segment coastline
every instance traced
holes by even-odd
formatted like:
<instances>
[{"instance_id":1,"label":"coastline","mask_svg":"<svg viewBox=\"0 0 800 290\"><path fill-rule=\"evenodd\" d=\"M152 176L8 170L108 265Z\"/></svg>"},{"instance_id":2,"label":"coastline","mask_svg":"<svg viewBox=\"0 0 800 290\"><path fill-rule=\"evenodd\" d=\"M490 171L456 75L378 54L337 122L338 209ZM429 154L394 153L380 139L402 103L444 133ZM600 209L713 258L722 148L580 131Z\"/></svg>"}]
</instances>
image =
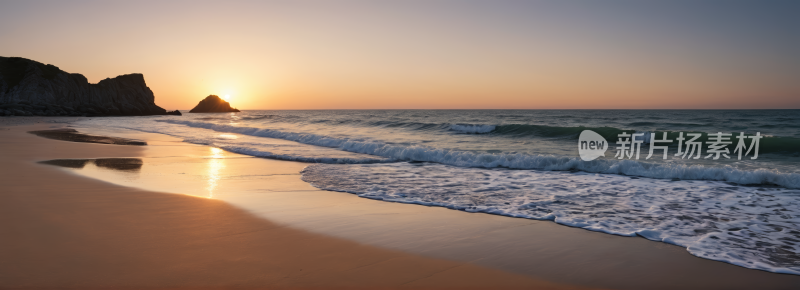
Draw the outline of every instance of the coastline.
<instances>
[{"instance_id":1,"label":"coastline","mask_svg":"<svg viewBox=\"0 0 800 290\"><path fill-rule=\"evenodd\" d=\"M271 171L270 183L252 179L227 184L224 175L213 182L218 194L225 194L224 190L240 184L239 190L251 189L253 184L260 184L269 195L254 193L228 196L226 201L259 217L254 219L275 223L278 227L298 229L329 238L342 239L430 258L478 265L557 282L621 289L670 289L674 288L693 289L791 289L800 285L800 277L753 270L691 256L682 248L637 238L613 236L545 222L455 211L446 209L384 202L359 198L350 194L318 190L301 181L298 173L306 164L294 162L242 157L232 153L222 152L229 162L222 168L234 175L257 169ZM74 146L104 146L103 151L76 149L77 154L36 155L36 161L60 158L141 157L146 164L157 164L159 174L177 177L178 172L168 170L170 166L179 167L208 153L208 146L182 144L179 149L166 147L171 137L159 137L155 134L142 133L151 145L133 154L121 154L109 145L78 144ZM143 171L133 181L144 187L163 188L166 182ZM29 134L33 143L61 142L36 137ZM194 191L185 183L179 183L175 191ZM54 174L60 170L50 166L36 169ZM97 176L103 180L125 180L112 176ZM142 191L129 188L115 186L130 191ZM29 156L27 166L35 160ZM185 148L193 148L201 154Z\"/></svg>"},{"instance_id":2,"label":"coastline","mask_svg":"<svg viewBox=\"0 0 800 290\"><path fill-rule=\"evenodd\" d=\"M465 263L427 258L288 228L254 216L218 200L152 192L120 186L71 174L48 165L33 163L43 159L141 156L144 146L107 145L58 141L37 137L25 131L64 126L47 122L46 117L12 121L18 126L3 125L0 131L4 164L0 168L0 178L4 188L0 205L0 271L0 288L146 288L276 288L421 288L425 289L463 287L496 288L578 289Z\"/></svg>"}]
</instances>

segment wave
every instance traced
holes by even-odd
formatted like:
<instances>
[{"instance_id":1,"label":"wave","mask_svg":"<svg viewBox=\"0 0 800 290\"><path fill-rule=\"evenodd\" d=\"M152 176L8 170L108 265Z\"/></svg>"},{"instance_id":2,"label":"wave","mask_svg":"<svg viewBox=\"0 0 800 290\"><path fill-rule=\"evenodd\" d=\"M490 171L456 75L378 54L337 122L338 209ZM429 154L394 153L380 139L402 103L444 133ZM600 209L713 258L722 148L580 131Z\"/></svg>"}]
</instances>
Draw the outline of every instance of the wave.
<instances>
[{"instance_id":1,"label":"wave","mask_svg":"<svg viewBox=\"0 0 800 290\"><path fill-rule=\"evenodd\" d=\"M273 115L255 115L251 116L245 116L241 117L241 120L255 120L268 119L272 119L277 117L279 116Z\"/></svg>"},{"instance_id":2,"label":"wave","mask_svg":"<svg viewBox=\"0 0 800 290\"><path fill-rule=\"evenodd\" d=\"M344 164L366 164L396 162L391 159L368 155L349 153L331 149L323 149L336 152L309 152L303 148L298 148L297 145L282 145L270 144L268 148L263 148L264 144L250 143L238 143L234 145L217 142L218 140L198 138L189 138L182 141L194 144L214 146L227 151L255 157L289 161L295 161L309 163ZM299 146L311 147L312 146L300 145ZM283 147L283 149L279 148L275 150L276 147Z\"/></svg>"},{"instance_id":3,"label":"wave","mask_svg":"<svg viewBox=\"0 0 800 290\"><path fill-rule=\"evenodd\" d=\"M612 127L558 126L523 124L465 124L410 122L391 121L387 120L374 121L325 119L309 121L294 115L283 116L275 115L242 116L241 120L256 120L267 119L293 123L300 122L309 122L313 124L323 123L333 125L358 125L371 127L394 128L400 128L417 131L434 131L439 130L465 134L481 134L491 136L525 137L529 136L551 138L577 140L581 132L585 130L591 130L599 134L611 143L615 143L618 139L618 135L625 133L630 134L644 132L634 129L624 129ZM765 153L800 154L800 138L790 137L767 136L761 139L759 153ZM684 123L634 122L627 125L633 128L639 127L658 126L691 127L691 128L708 127L710 124ZM692 133L698 133L702 135L697 142L707 142L709 138L707 132L696 131L665 131L651 131L660 137L664 133L668 133L668 139L675 140L681 132L685 134ZM226 118L202 118L199 120L229 120ZM733 153L736 143L726 146ZM762 128L773 128L778 126L766 125ZM645 140L649 140L649 136L645 136ZM677 146L677 142L673 142L673 146ZM728 133L737 134L737 132L724 132ZM731 136L732 141L738 140Z\"/></svg>"},{"instance_id":4,"label":"wave","mask_svg":"<svg viewBox=\"0 0 800 290\"><path fill-rule=\"evenodd\" d=\"M224 117L199 117L201 118L197 118L197 120L204 120L208 121L215 120L230 120L230 118Z\"/></svg>"},{"instance_id":5,"label":"wave","mask_svg":"<svg viewBox=\"0 0 800 290\"><path fill-rule=\"evenodd\" d=\"M240 146L224 146L217 146L224 150L245 155L273 159L289 161L295 161L309 163L342 164L366 164L381 163L394 162L394 160L373 158L350 158L328 157L311 157L288 154L277 154L256 148Z\"/></svg>"},{"instance_id":6,"label":"wave","mask_svg":"<svg viewBox=\"0 0 800 290\"><path fill-rule=\"evenodd\" d=\"M646 132L629 129L622 129L610 127L585 127L581 126L573 127L565 127L534 125L499 125L490 133L497 134L520 135L532 135L542 137L549 137L570 139L577 140L581 132L585 130L591 130L599 134L611 143L618 141L618 135L625 133L629 134L638 133L655 133L660 140L663 133L667 133L668 140L676 140L682 132L684 137L689 133L698 133L702 136L696 140L699 142L709 142L709 134L705 132L693 131L658 131ZM759 153L782 153L795 154L800 153L800 138L772 136L765 136L760 141ZM731 134L730 139L734 142L726 147L733 153L736 144L738 132L722 132ZM643 138L649 142L649 134ZM677 141L673 141L673 146L677 146ZM749 132L747 135L752 136Z\"/></svg>"},{"instance_id":7,"label":"wave","mask_svg":"<svg viewBox=\"0 0 800 290\"><path fill-rule=\"evenodd\" d=\"M678 123L656 122L633 122L628 124L628 126L634 127L645 126L653 126L668 127L666 126L673 127L706 127L711 126L711 124L707 124L687 123Z\"/></svg>"},{"instance_id":8,"label":"wave","mask_svg":"<svg viewBox=\"0 0 800 290\"><path fill-rule=\"evenodd\" d=\"M157 120L163 122L213 130L220 132L235 133L252 136L282 139L307 144L335 148L345 151L379 156L398 161L425 161L463 167L496 168L553 170L565 171L574 170L596 173L604 173L665 179L709 180L724 181L740 184L772 184L789 188L800 188L800 173L784 173L769 169L743 170L729 166L717 167L705 167L700 165L660 164L641 162L630 160L596 160L584 163L580 158L549 155L532 155L516 153L501 153L495 154L471 152L419 146L402 146L373 141L356 140L306 133L283 132L277 130L178 120Z\"/></svg>"},{"instance_id":9,"label":"wave","mask_svg":"<svg viewBox=\"0 0 800 290\"><path fill-rule=\"evenodd\" d=\"M557 137L573 139L577 140L581 132L585 130L591 130L610 140L616 141L616 136L625 132L630 133L636 132L633 130L626 130L610 127L586 127L582 126L570 127L566 127L539 125L515 124L508 124L504 125L497 125L493 133L497 134L522 136L531 135L542 137Z\"/></svg>"},{"instance_id":10,"label":"wave","mask_svg":"<svg viewBox=\"0 0 800 290\"><path fill-rule=\"evenodd\" d=\"M663 133L667 133L667 138L671 140L676 140L679 136L681 131L657 131L647 132L628 129L622 129L611 127L586 127L582 126L570 127L564 127L540 125L527 125L519 124L497 125L468 125L461 124L450 126L450 130L457 131L464 133L483 134L488 133L500 135L523 136L531 136L577 140L581 132L585 130L591 130L599 134L611 143L617 142L619 134L647 133L644 137L645 143L648 143L650 139L649 133L655 133L660 139ZM759 153L800 154L800 138L772 136L765 136L760 140ZM685 138L687 133L698 133L702 136L696 140L699 142L709 142L709 134L704 132L692 131L682 131ZM733 142L727 146L729 152L733 152L735 148L737 139L735 137L739 132L726 132L732 134L730 138ZM677 141L673 141L673 146L677 146ZM703 126L705 125L694 124L697 126ZM641 125L648 122L640 122ZM753 135L748 133L749 136Z\"/></svg>"},{"instance_id":11,"label":"wave","mask_svg":"<svg viewBox=\"0 0 800 290\"><path fill-rule=\"evenodd\" d=\"M452 124L449 129L453 131L462 132L460 133L477 134L488 133L495 130L496 126L492 125L482 125L460 124Z\"/></svg>"},{"instance_id":12,"label":"wave","mask_svg":"<svg viewBox=\"0 0 800 290\"><path fill-rule=\"evenodd\" d=\"M615 175L518 170L464 168L431 163L422 164L395 163L364 165L311 165L302 170L302 179L320 189L352 193L361 197L385 201L437 206L470 212L480 212L522 218L553 221L560 224L623 236L641 236L650 240L682 246L695 256L760 270L800 275L800 256L796 255L800 247L795 241L800 238L800 206L797 202L800 190L739 186L713 181L706 182L638 179Z\"/></svg>"},{"instance_id":13,"label":"wave","mask_svg":"<svg viewBox=\"0 0 800 290\"><path fill-rule=\"evenodd\" d=\"M612 143L618 141L618 135L625 133L629 134L638 133L656 133L660 138L663 133L667 133L668 139L673 140L677 139L680 133L684 132L684 137L689 133L698 133L702 135L697 142L709 142L709 136L707 132L691 131L659 131L645 132L632 129L623 129L611 127L591 127L579 126L567 127L540 125L518 124L491 125L483 124L439 124L380 121L371 123L370 125L384 127L399 127L422 131L440 129L460 133L473 134L496 135L515 137L533 136L538 137L577 140L581 132L585 130L591 130L599 134ZM800 153L800 138L771 136L766 136L760 140L759 153L784 153L795 154ZM689 127L702 127L707 125L697 124L680 124ZM637 126L649 126L657 123L639 122ZM727 146L730 152L734 152L735 142ZM643 138L649 142L649 134ZM738 140L732 135L731 140ZM673 146L677 146L677 142L673 142ZM734 134L738 132L726 132Z\"/></svg>"}]
</instances>

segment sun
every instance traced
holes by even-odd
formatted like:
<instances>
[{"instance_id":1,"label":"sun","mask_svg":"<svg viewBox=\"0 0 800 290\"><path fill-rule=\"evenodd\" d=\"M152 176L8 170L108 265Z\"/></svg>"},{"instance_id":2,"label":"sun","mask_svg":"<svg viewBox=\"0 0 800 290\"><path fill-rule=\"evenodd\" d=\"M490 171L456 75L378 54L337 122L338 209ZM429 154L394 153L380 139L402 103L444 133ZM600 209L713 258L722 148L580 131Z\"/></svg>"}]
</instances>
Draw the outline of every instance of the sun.
<instances>
[{"instance_id":1,"label":"sun","mask_svg":"<svg viewBox=\"0 0 800 290\"><path fill-rule=\"evenodd\" d=\"M225 101L230 101L231 97L231 96L226 94L223 98Z\"/></svg>"}]
</instances>

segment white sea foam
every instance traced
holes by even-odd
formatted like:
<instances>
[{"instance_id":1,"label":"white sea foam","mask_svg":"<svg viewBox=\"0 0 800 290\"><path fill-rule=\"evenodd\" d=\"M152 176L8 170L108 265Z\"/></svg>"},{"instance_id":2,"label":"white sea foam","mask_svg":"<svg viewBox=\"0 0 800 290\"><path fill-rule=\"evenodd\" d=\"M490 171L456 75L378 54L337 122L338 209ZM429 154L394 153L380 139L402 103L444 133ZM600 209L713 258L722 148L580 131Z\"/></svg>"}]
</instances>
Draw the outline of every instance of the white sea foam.
<instances>
[{"instance_id":1,"label":"white sea foam","mask_svg":"<svg viewBox=\"0 0 800 290\"><path fill-rule=\"evenodd\" d=\"M635 178L610 174L600 174L498 169L465 168L429 163L394 163L345 166L321 164L307 167L303 172L303 179L321 189L353 193L362 197L380 200L443 207L471 212L479 212L542 220L552 220L557 223L616 235L636 236L686 247L693 255L746 267L779 273L800 274L800 191L790 189L736 186L714 181L676 181L660 179Z\"/></svg>"},{"instance_id":2,"label":"white sea foam","mask_svg":"<svg viewBox=\"0 0 800 290\"><path fill-rule=\"evenodd\" d=\"M326 147L310 145L287 140L272 138L261 138L252 136L231 134L224 134L211 130L205 130L182 126L176 126L162 122L144 122L140 119L135 122L129 122L122 118L102 120L103 127L108 126L121 128L134 129L140 131L165 134L184 138L183 142L217 147L228 151L251 156L282 160L316 163L351 164L388 162L393 160L378 156L344 151Z\"/></svg>"},{"instance_id":3,"label":"white sea foam","mask_svg":"<svg viewBox=\"0 0 800 290\"><path fill-rule=\"evenodd\" d=\"M354 164L391 162L391 159L384 158L377 156L347 152L323 147L301 144L290 141L279 140L273 139L274 141L260 139L261 142L247 142L253 140L248 140L232 139L228 136L213 136L215 137L197 138L187 138L182 141L189 143L214 146L232 152L251 156L274 159L312 163Z\"/></svg>"},{"instance_id":4,"label":"white sea foam","mask_svg":"<svg viewBox=\"0 0 800 290\"><path fill-rule=\"evenodd\" d=\"M311 163L345 164L360 164L373 163L390 162L390 160L380 158L368 157L364 158L340 157L312 156L312 157L299 154L280 154L264 150L263 148L240 146L229 146L223 145L218 147L224 150L245 155L274 159L291 161L295 161Z\"/></svg>"},{"instance_id":5,"label":"white sea foam","mask_svg":"<svg viewBox=\"0 0 800 290\"><path fill-rule=\"evenodd\" d=\"M183 120L159 120L159 122L184 125L192 127L208 129L220 132L235 133L252 136L283 139L311 145L330 147L350 152L374 155L400 161L426 161L464 167L503 168L551 170L577 170L595 173L603 173L667 179L708 180L725 181L740 184L773 184L789 188L800 188L800 174L780 172L768 169L743 170L728 166L713 167L668 163L657 164L630 160L597 160L586 162L577 157L568 157L549 155L535 155L515 153L505 153L493 154L435 148L416 145L398 145L366 140L343 138L306 133L285 132L276 130Z\"/></svg>"}]
</instances>

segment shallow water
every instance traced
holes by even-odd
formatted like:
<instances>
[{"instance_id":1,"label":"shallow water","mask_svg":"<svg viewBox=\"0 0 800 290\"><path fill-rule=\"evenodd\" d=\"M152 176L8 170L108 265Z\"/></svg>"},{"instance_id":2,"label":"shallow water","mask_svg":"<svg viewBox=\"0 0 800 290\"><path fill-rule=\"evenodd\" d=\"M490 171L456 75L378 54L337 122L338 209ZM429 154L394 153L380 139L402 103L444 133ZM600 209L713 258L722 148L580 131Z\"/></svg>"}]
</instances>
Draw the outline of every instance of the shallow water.
<instances>
[{"instance_id":1,"label":"shallow water","mask_svg":"<svg viewBox=\"0 0 800 290\"><path fill-rule=\"evenodd\" d=\"M190 143L209 145L245 155L322 164L306 168L302 178L320 188L353 193L365 197L397 202L415 203L526 218L554 220L558 223L620 235L636 235L685 247L696 256L774 272L800 274L800 206L797 201L800 185L800 110L732 110L728 111L668 110L615 111L609 110L563 110L532 111L502 110L466 111L397 110L393 111L249 111L233 114L190 114L175 116L94 119L80 122L75 125L96 128L124 128L177 136ZM732 153L730 159L683 159L676 155L677 141L670 147L669 159L615 159L614 154L618 133L666 133L672 140L680 132L762 134L758 159L751 159L753 153L740 160ZM611 147L604 157L587 163L578 157L578 134L589 128L607 139ZM649 145L642 146L645 157Z\"/></svg>"}]
</instances>

